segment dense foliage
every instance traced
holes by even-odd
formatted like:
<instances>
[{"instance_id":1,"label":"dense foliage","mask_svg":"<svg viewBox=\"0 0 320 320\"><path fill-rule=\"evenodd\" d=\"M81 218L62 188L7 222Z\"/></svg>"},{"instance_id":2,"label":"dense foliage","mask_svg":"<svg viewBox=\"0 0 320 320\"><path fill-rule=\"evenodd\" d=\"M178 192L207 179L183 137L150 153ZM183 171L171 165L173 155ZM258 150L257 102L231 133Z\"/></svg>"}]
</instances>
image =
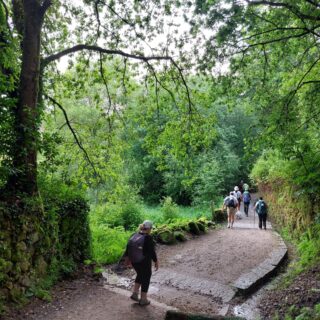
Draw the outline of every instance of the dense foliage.
<instances>
[{"instance_id":1,"label":"dense foliage","mask_svg":"<svg viewBox=\"0 0 320 320\"><path fill-rule=\"evenodd\" d=\"M3 202L0 224L4 230L0 237L9 260L1 260L0 281L9 281L14 289L13 296L31 286L17 271L10 280L5 278L12 267L9 252L28 250L27 260L17 257L21 269L30 272L40 264L49 270L45 250L52 244L54 260L68 270L91 255L88 222L91 228L93 257L99 262L114 262L119 258L129 235L143 219L149 218L158 223L170 223L199 215L208 215L208 208L219 205L223 196L242 180L252 179L265 192L273 210L275 218L299 244L303 267L319 260L320 133L319 47L320 7L317 1L259 1L207 0L185 1L96 1L0 0L0 195ZM41 241L21 243L35 233L44 234L52 230L52 239L40 237ZM17 240L16 232L25 232L23 241ZM84 198L88 200L91 210L87 221L88 206ZM14 286L12 282L22 283L22 289ZM198 209L181 208L192 205Z\"/></svg>"}]
</instances>

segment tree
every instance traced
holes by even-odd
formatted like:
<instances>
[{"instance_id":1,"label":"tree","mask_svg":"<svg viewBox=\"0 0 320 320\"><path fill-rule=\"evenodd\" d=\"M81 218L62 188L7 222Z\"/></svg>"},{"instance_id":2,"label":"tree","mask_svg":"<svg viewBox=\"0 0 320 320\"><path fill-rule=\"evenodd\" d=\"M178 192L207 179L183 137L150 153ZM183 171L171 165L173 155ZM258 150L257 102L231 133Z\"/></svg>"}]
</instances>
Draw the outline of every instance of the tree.
<instances>
[{"instance_id":1,"label":"tree","mask_svg":"<svg viewBox=\"0 0 320 320\"><path fill-rule=\"evenodd\" d=\"M148 40L152 41L163 28L165 18L172 13L166 2L150 1L143 4L136 1L131 2L95 1L86 0L80 5L74 5L67 1L35 0L13 0L10 6L6 1L1 1L1 8L5 9L7 21L12 14L14 26L11 31L13 38L20 41L21 55L21 61L15 61L19 66L19 84L15 86L16 104L12 111L14 120L13 129L13 139L9 156L11 167L7 185L7 189L32 195L37 192L37 155L39 147L41 116L43 109L43 97L44 91L50 91L47 86L50 82L50 75L55 70L54 62L67 55L80 53L81 58L89 64L91 59L104 61L106 56L122 56L125 65L129 59L143 62L151 74L156 77L156 65L152 62L157 62L160 67L169 68L174 67L178 74L175 81L181 81L185 87L187 95L188 91L181 69L170 55L169 41L162 46L158 44L158 49L151 47L147 56L145 47ZM101 81L105 82L103 78L103 68L101 68ZM55 103L55 99L50 99L51 103ZM160 18L162 13L164 18Z\"/></svg>"}]
</instances>

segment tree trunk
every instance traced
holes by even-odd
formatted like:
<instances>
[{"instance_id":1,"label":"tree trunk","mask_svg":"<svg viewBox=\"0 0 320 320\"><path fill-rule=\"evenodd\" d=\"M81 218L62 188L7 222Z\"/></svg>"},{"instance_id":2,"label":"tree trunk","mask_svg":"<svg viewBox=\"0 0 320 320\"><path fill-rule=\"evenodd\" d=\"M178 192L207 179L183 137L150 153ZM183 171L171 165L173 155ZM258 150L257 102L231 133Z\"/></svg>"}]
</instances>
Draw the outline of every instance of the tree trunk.
<instances>
[{"instance_id":1,"label":"tree trunk","mask_svg":"<svg viewBox=\"0 0 320 320\"><path fill-rule=\"evenodd\" d=\"M20 77L19 93L17 105L14 113L15 121L14 125L15 137L15 143L13 146L11 154L13 171L8 180L7 189L32 195L37 192L37 157L39 129L40 121L38 103L39 78L40 68L40 42L41 31L44 13L42 8L37 0L24 0L23 3L23 34L21 48L22 46L22 63ZM13 6L17 5L21 5L21 1L13 1Z\"/></svg>"}]
</instances>

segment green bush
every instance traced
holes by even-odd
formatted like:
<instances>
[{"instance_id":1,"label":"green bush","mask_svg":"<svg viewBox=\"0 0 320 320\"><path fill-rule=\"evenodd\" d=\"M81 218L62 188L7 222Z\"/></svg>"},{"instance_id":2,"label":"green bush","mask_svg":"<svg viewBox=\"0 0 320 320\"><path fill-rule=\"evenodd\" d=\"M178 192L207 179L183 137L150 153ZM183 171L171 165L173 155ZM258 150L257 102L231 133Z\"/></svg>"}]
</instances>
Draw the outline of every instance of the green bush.
<instances>
[{"instance_id":1,"label":"green bush","mask_svg":"<svg viewBox=\"0 0 320 320\"><path fill-rule=\"evenodd\" d=\"M114 263L119 261L125 250L127 242L129 238L132 233L125 231L123 227L110 228L106 226L92 226L91 233L92 231L92 250L93 258L96 262L104 264L110 263Z\"/></svg>"},{"instance_id":2,"label":"green bush","mask_svg":"<svg viewBox=\"0 0 320 320\"><path fill-rule=\"evenodd\" d=\"M118 204L109 203L102 205L97 206L93 206L91 211L90 218L90 224L107 226L111 228L118 227L123 227L127 230L135 230L143 220L143 216L139 205L131 202L127 203L116 203Z\"/></svg>"},{"instance_id":3,"label":"green bush","mask_svg":"<svg viewBox=\"0 0 320 320\"><path fill-rule=\"evenodd\" d=\"M124 223L123 218L121 214L121 209L119 205L110 203L108 203L103 205L93 206L91 207L90 216L90 225L103 225L111 227L116 227L123 226Z\"/></svg>"},{"instance_id":4,"label":"green bush","mask_svg":"<svg viewBox=\"0 0 320 320\"><path fill-rule=\"evenodd\" d=\"M300 258L299 262L303 268L304 267L305 267L320 261L320 225L316 224L308 229L304 234L298 244L298 249Z\"/></svg>"},{"instance_id":5,"label":"green bush","mask_svg":"<svg viewBox=\"0 0 320 320\"><path fill-rule=\"evenodd\" d=\"M83 198L75 198L69 199L60 200L58 204L58 213L60 217L59 228L59 237L61 249L61 253L64 259L70 259L76 263L79 263L90 258L90 242L91 238L88 219L89 206Z\"/></svg>"},{"instance_id":6,"label":"green bush","mask_svg":"<svg viewBox=\"0 0 320 320\"><path fill-rule=\"evenodd\" d=\"M121 216L123 221L123 227L127 230L134 230L141 224L143 219L142 214L138 205L135 204L130 202L130 203L125 204L122 208L121 212Z\"/></svg>"},{"instance_id":7,"label":"green bush","mask_svg":"<svg viewBox=\"0 0 320 320\"><path fill-rule=\"evenodd\" d=\"M164 221L172 221L178 218L178 208L177 204L174 203L171 197L164 197L163 201L162 202L161 213L162 211Z\"/></svg>"}]
</instances>

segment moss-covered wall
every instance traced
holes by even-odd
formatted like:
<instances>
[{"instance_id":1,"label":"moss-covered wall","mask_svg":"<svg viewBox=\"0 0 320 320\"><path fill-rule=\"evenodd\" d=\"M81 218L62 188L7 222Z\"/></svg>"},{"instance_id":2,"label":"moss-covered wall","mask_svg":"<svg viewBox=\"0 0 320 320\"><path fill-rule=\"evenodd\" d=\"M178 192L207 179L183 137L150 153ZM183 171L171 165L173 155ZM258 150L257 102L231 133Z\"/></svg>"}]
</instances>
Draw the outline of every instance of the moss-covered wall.
<instances>
[{"instance_id":1,"label":"moss-covered wall","mask_svg":"<svg viewBox=\"0 0 320 320\"><path fill-rule=\"evenodd\" d=\"M90 236L87 216L89 209L87 203L80 197L56 201L55 205L50 204L44 205L39 199L24 201L17 201L13 203L0 203L0 303L4 304L8 301L17 302L24 298L26 294L31 295L34 288L51 272L55 272L57 277L66 263L74 265L88 258L90 253Z\"/></svg>"},{"instance_id":2,"label":"moss-covered wall","mask_svg":"<svg viewBox=\"0 0 320 320\"><path fill-rule=\"evenodd\" d=\"M292 185L288 184L284 181L279 180L279 181L271 183L259 183L259 190L260 193L268 203L270 209L270 213L277 223L282 227L287 227L289 232L291 232L294 237L299 237L315 220L316 216L319 211L319 204L312 201L312 196L300 191Z\"/></svg>"}]
</instances>

